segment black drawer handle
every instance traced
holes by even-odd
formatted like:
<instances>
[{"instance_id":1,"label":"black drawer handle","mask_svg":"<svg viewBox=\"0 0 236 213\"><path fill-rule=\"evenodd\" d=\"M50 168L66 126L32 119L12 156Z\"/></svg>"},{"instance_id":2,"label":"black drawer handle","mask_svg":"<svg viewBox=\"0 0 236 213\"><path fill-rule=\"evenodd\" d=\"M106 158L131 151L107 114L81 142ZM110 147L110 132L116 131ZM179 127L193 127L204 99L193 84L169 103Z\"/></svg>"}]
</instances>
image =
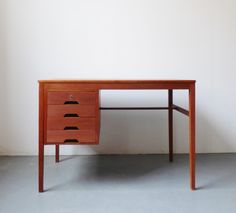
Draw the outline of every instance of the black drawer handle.
<instances>
[{"instance_id":1,"label":"black drawer handle","mask_svg":"<svg viewBox=\"0 0 236 213\"><path fill-rule=\"evenodd\" d=\"M80 104L80 102L76 101L65 101L64 104Z\"/></svg>"},{"instance_id":2,"label":"black drawer handle","mask_svg":"<svg viewBox=\"0 0 236 213\"><path fill-rule=\"evenodd\" d=\"M63 129L66 130L79 130L79 128L75 126L67 126Z\"/></svg>"},{"instance_id":3,"label":"black drawer handle","mask_svg":"<svg viewBox=\"0 0 236 213\"><path fill-rule=\"evenodd\" d=\"M79 117L79 115L75 113L68 113L63 116L65 117Z\"/></svg>"},{"instance_id":4,"label":"black drawer handle","mask_svg":"<svg viewBox=\"0 0 236 213\"><path fill-rule=\"evenodd\" d=\"M65 138L64 143L72 143L70 142L75 143L79 142L79 140L75 139L66 139Z\"/></svg>"}]
</instances>

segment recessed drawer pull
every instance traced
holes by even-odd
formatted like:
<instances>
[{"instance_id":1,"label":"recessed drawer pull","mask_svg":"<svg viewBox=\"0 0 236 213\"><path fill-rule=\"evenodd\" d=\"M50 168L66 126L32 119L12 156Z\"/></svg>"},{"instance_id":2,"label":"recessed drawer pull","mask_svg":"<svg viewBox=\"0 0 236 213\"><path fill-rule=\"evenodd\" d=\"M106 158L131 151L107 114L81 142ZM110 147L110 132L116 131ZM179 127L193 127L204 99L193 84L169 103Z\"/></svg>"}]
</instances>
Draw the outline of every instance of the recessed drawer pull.
<instances>
[{"instance_id":1,"label":"recessed drawer pull","mask_svg":"<svg viewBox=\"0 0 236 213\"><path fill-rule=\"evenodd\" d=\"M77 101L65 101L64 104L81 104Z\"/></svg>"},{"instance_id":2,"label":"recessed drawer pull","mask_svg":"<svg viewBox=\"0 0 236 213\"><path fill-rule=\"evenodd\" d=\"M64 143L71 143L69 142L75 143L80 141L76 139L66 139L65 138Z\"/></svg>"},{"instance_id":3,"label":"recessed drawer pull","mask_svg":"<svg viewBox=\"0 0 236 213\"><path fill-rule=\"evenodd\" d=\"M63 129L66 130L79 130L79 128L75 126L67 126Z\"/></svg>"},{"instance_id":4,"label":"recessed drawer pull","mask_svg":"<svg viewBox=\"0 0 236 213\"><path fill-rule=\"evenodd\" d=\"M65 117L79 117L79 115L75 113L68 113L63 116Z\"/></svg>"}]
</instances>

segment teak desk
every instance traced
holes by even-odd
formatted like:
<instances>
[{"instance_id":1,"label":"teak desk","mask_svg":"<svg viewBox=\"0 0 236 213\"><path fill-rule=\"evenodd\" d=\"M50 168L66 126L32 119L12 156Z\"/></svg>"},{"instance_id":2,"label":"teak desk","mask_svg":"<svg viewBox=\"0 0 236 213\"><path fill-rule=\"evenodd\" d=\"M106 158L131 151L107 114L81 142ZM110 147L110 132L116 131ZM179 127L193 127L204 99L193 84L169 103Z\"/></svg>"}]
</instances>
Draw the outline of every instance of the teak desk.
<instances>
[{"instance_id":1,"label":"teak desk","mask_svg":"<svg viewBox=\"0 0 236 213\"><path fill-rule=\"evenodd\" d=\"M56 162L59 162L59 145L99 144L100 124L100 110L168 110L169 132L169 161L173 161L173 110L175 110L188 116L189 116L189 135L190 173L190 186L193 191L195 188L195 80L40 80L39 83L39 192L43 192L44 164L44 145L55 145L56 153ZM168 107L118 107L112 108L100 107L99 100L99 90L112 89L137 89L141 90L145 89L164 90L168 90ZM189 111L173 103L173 90L189 90Z\"/></svg>"}]
</instances>

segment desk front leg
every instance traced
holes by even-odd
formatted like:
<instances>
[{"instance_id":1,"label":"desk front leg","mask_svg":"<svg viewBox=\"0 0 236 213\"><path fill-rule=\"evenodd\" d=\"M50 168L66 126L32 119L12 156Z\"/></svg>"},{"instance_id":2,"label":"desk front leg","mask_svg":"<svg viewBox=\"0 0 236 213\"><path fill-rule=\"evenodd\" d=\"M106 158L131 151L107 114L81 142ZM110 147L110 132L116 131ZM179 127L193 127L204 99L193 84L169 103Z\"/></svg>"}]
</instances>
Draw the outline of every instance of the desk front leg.
<instances>
[{"instance_id":1,"label":"desk front leg","mask_svg":"<svg viewBox=\"0 0 236 213\"><path fill-rule=\"evenodd\" d=\"M44 88L43 84L40 84L39 87L39 128L38 153L38 190L39 192L43 192L43 188L44 170L44 110L43 112L44 106Z\"/></svg>"},{"instance_id":2,"label":"desk front leg","mask_svg":"<svg viewBox=\"0 0 236 213\"><path fill-rule=\"evenodd\" d=\"M43 143L39 143L39 158L38 156L39 170L38 172L39 176L39 192L43 192L44 188L43 190L44 186L43 188L44 176L44 145Z\"/></svg>"},{"instance_id":3,"label":"desk front leg","mask_svg":"<svg viewBox=\"0 0 236 213\"><path fill-rule=\"evenodd\" d=\"M190 151L189 149L190 159L190 186L192 190L195 190L195 136L196 138L195 133L195 84L192 84L189 90L189 135L189 143Z\"/></svg>"}]
</instances>

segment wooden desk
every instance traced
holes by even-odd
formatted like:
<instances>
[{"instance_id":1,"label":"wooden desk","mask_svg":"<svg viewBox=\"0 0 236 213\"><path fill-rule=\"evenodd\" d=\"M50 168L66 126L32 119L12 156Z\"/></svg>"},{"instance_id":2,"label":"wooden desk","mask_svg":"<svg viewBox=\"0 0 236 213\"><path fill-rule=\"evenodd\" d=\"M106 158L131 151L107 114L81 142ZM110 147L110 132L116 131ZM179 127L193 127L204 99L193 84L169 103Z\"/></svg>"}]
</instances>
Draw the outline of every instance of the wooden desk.
<instances>
[{"instance_id":1,"label":"wooden desk","mask_svg":"<svg viewBox=\"0 0 236 213\"><path fill-rule=\"evenodd\" d=\"M43 192L44 164L44 145L55 145L56 151L56 162L59 162L59 145L80 145L85 144L90 145L99 144L100 124L100 110L168 110L169 132L169 161L173 161L173 109L189 117L189 133L190 175L190 186L193 191L195 188L195 80L40 80L39 83L39 192ZM143 90L147 89L160 90L168 90L168 106L164 107L138 107L112 108L100 107L99 98L99 92L106 89L112 90L115 89L139 89ZM173 90L189 90L189 111L173 103Z\"/></svg>"}]
</instances>

